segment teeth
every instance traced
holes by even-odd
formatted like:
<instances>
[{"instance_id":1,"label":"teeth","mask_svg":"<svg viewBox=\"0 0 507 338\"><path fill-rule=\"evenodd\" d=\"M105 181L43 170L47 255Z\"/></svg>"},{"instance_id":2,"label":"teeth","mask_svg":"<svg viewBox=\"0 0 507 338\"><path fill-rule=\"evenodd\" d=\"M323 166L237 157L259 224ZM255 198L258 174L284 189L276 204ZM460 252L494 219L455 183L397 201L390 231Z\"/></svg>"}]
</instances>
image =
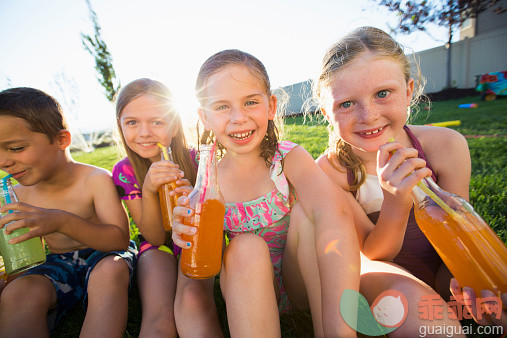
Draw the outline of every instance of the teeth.
<instances>
[{"instance_id":1,"label":"teeth","mask_svg":"<svg viewBox=\"0 0 507 338\"><path fill-rule=\"evenodd\" d=\"M140 145L145 146L151 146L155 144L156 143L151 142L153 143L139 143Z\"/></svg>"},{"instance_id":2,"label":"teeth","mask_svg":"<svg viewBox=\"0 0 507 338\"><path fill-rule=\"evenodd\" d=\"M380 128L374 131L370 132L365 132L364 134L368 135L375 134L382 130L383 130L384 127L383 127L381 128Z\"/></svg>"},{"instance_id":3,"label":"teeth","mask_svg":"<svg viewBox=\"0 0 507 338\"><path fill-rule=\"evenodd\" d=\"M249 132L233 134L230 134L230 138L231 137L237 140L241 140L246 138L253 134L253 131L249 131Z\"/></svg>"}]
</instances>

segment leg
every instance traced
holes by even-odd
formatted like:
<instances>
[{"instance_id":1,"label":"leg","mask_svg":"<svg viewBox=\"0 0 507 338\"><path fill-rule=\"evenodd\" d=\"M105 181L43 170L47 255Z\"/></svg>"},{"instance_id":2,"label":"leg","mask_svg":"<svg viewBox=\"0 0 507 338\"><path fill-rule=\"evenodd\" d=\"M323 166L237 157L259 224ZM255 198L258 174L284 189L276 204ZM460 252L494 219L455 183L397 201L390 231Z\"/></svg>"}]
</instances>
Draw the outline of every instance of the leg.
<instances>
[{"instance_id":1,"label":"leg","mask_svg":"<svg viewBox=\"0 0 507 338\"><path fill-rule=\"evenodd\" d=\"M177 337L176 325L174 319L174 300L176 291L177 271L177 262L174 256L166 252L155 249L151 249L142 253L138 258L137 273L138 288L142 305L142 319L139 337Z\"/></svg>"},{"instance_id":2,"label":"leg","mask_svg":"<svg viewBox=\"0 0 507 338\"><path fill-rule=\"evenodd\" d=\"M182 273L180 268L178 268L178 277L175 300L175 320L178 333L180 337L223 337L214 300L214 278L199 280L188 278Z\"/></svg>"},{"instance_id":3,"label":"leg","mask_svg":"<svg viewBox=\"0 0 507 338\"><path fill-rule=\"evenodd\" d=\"M0 295L2 291L6 286L6 285L15 279L23 274L25 272L22 272L17 274L8 276L6 275L0 275Z\"/></svg>"},{"instance_id":4,"label":"leg","mask_svg":"<svg viewBox=\"0 0 507 338\"><path fill-rule=\"evenodd\" d=\"M31 275L18 278L7 285L3 291L0 298L0 337L49 337L49 333L47 323L47 315L49 310L56 306L57 298L56 291L52 283L47 277L39 275Z\"/></svg>"},{"instance_id":5,"label":"leg","mask_svg":"<svg viewBox=\"0 0 507 338\"><path fill-rule=\"evenodd\" d=\"M315 247L314 231L314 227L299 204L297 202L291 210L291 215L285 251L282 263L282 271L284 286L289 297L298 310L310 308L315 336L320 337L324 335L322 322L321 287Z\"/></svg>"},{"instance_id":6,"label":"leg","mask_svg":"<svg viewBox=\"0 0 507 338\"><path fill-rule=\"evenodd\" d=\"M86 314L81 333L81 337L121 337L126 328L128 309L128 300L129 270L126 262L121 257L114 255L108 255L101 259L95 266L91 272L89 277L87 290L88 294L88 305Z\"/></svg>"},{"instance_id":7,"label":"leg","mask_svg":"<svg viewBox=\"0 0 507 338\"><path fill-rule=\"evenodd\" d=\"M227 312L231 337L280 337L280 327L274 280L274 275L268 247L265 241L257 235L249 234L241 234L233 238L226 249L223 262L220 280L221 287L227 307Z\"/></svg>"},{"instance_id":8,"label":"leg","mask_svg":"<svg viewBox=\"0 0 507 338\"><path fill-rule=\"evenodd\" d=\"M447 318L447 306L442 299L441 313L443 314L443 319L439 320L426 320L419 318L419 302L421 302L423 296L438 296L434 290L430 287L403 269L392 263L368 260L365 256L361 255L361 276L360 293L367 299L370 305L374 301L379 294L387 290L397 290L404 294L408 302L408 314L405 320L401 326L389 335L393 337L406 337L419 336L420 327L425 326L442 326L451 327L460 325L459 321ZM453 331L457 332L458 328Z\"/></svg>"}]
</instances>

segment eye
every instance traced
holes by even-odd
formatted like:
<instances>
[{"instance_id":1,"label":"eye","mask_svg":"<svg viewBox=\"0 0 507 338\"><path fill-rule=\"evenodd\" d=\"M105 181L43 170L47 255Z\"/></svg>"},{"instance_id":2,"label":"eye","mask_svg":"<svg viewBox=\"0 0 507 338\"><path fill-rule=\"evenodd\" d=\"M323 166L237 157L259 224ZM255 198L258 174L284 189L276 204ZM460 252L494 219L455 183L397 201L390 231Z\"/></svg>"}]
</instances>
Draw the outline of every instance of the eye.
<instances>
[{"instance_id":1,"label":"eye","mask_svg":"<svg viewBox=\"0 0 507 338\"><path fill-rule=\"evenodd\" d=\"M164 121L160 120L156 120L152 122L153 125L158 126L163 125L164 123Z\"/></svg>"},{"instance_id":2,"label":"eye","mask_svg":"<svg viewBox=\"0 0 507 338\"><path fill-rule=\"evenodd\" d=\"M339 106L346 109L351 107L352 106L352 102L351 101L348 101L344 102Z\"/></svg>"},{"instance_id":3,"label":"eye","mask_svg":"<svg viewBox=\"0 0 507 338\"><path fill-rule=\"evenodd\" d=\"M226 105L220 105L216 107L215 110L224 110L228 108L228 106Z\"/></svg>"},{"instance_id":4,"label":"eye","mask_svg":"<svg viewBox=\"0 0 507 338\"><path fill-rule=\"evenodd\" d=\"M12 152L20 152L24 150L26 148L23 146L19 147L11 147L9 150Z\"/></svg>"},{"instance_id":5,"label":"eye","mask_svg":"<svg viewBox=\"0 0 507 338\"><path fill-rule=\"evenodd\" d=\"M258 102L256 101L250 100L245 102L245 106L252 106L257 104Z\"/></svg>"},{"instance_id":6,"label":"eye","mask_svg":"<svg viewBox=\"0 0 507 338\"><path fill-rule=\"evenodd\" d=\"M384 98L388 96L390 92L389 90L382 90L378 92L377 95L378 98Z\"/></svg>"},{"instance_id":7,"label":"eye","mask_svg":"<svg viewBox=\"0 0 507 338\"><path fill-rule=\"evenodd\" d=\"M129 120L124 123L129 126L133 126L137 124L137 121L133 120Z\"/></svg>"}]
</instances>

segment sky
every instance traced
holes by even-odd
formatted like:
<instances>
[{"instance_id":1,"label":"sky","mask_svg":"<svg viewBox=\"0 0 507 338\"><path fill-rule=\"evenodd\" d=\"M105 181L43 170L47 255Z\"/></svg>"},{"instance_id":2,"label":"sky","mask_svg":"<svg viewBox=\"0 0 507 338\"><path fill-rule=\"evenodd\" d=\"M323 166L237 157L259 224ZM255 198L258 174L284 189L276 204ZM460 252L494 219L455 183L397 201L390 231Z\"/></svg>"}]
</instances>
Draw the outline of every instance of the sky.
<instances>
[{"instance_id":1,"label":"sky","mask_svg":"<svg viewBox=\"0 0 507 338\"><path fill-rule=\"evenodd\" d=\"M165 83L174 95L184 121L190 121L196 117L196 102L194 96L194 83L200 66L207 58L220 50L234 48L248 52L260 59L267 68L273 89L314 78L325 51L343 35L355 28L366 25L376 26L387 31L397 23L395 15L367 0L344 1L340 0L211 0L90 0L102 30L102 36L113 58L113 64L118 78L124 85L137 78L148 77ZM114 105L105 98L103 89L97 81L93 58L82 46L80 33L93 34L93 28L85 0L0 0L0 90L12 87L27 86L43 90L58 99L62 105L73 132L87 132L114 127ZM436 41L423 32L394 38L415 52L442 45L446 35L446 29L436 28L431 31L432 36L441 39Z\"/></svg>"}]
</instances>

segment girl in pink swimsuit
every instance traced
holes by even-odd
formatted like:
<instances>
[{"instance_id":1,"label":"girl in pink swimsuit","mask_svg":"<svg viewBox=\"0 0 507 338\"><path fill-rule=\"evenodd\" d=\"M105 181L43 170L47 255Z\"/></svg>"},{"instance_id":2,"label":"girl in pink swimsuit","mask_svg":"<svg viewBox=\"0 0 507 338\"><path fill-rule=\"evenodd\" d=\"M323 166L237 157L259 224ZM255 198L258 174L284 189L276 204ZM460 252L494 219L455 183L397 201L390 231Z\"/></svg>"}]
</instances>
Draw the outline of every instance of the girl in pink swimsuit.
<instances>
[{"instance_id":1,"label":"girl in pink swimsuit","mask_svg":"<svg viewBox=\"0 0 507 338\"><path fill-rule=\"evenodd\" d=\"M231 336L280 336L279 313L293 308L311 308L315 336L349 336L355 333L342 319L339 304L340 296L345 289L357 290L359 277L359 253L352 222L343 193L332 187L332 183L303 148L287 141L279 142L275 123L277 99L271 92L268 76L262 63L252 55L236 50L225 50L210 57L203 65L198 75L196 89L200 104L199 115L206 131L201 140L216 139L224 154L218 164L218 182L227 206L224 229L230 241L224 252L220 281L221 288L227 307L228 322ZM173 242L185 250L188 243L181 238L182 233L191 234L194 229L175 221L173 228ZM180 198L181 206L174 209L176 217L188 216L185 198Z\"/></svg>"}]
</instances>

